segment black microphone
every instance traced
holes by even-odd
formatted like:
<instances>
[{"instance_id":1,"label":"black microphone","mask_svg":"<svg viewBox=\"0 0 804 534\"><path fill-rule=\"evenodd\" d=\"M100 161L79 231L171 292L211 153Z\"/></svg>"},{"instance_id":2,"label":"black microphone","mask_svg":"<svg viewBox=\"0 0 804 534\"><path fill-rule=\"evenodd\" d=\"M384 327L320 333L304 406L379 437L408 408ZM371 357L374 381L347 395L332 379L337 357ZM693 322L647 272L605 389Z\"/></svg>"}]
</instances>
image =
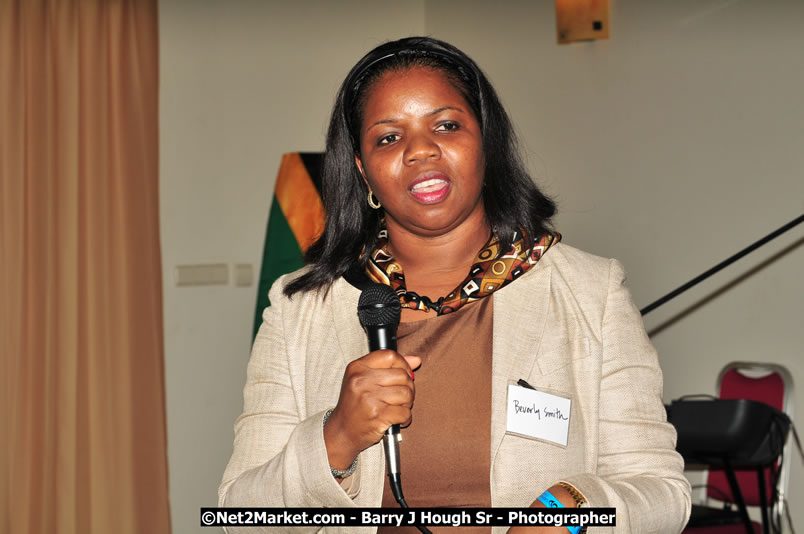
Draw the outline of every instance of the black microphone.
<instances>
[{"instance_id":1,"label":"black microphone","mask_svg":"<svg viewBox=\"0 0 804 534\"><path fill-rule=\"evenodd\" d=\"M399 298L390 286L379 284L373 284L362 291L358 304L358 315L361 324L367 332L370 352L386 349L397 350L397 338L396 333L401 314L401 306ZM388 428L383 439L388 475L391 489L397 502L403 507L407 507L401 488L400 461L399 449L400 429L399 425L395 424Z\"/></svg>"}]
</instances>

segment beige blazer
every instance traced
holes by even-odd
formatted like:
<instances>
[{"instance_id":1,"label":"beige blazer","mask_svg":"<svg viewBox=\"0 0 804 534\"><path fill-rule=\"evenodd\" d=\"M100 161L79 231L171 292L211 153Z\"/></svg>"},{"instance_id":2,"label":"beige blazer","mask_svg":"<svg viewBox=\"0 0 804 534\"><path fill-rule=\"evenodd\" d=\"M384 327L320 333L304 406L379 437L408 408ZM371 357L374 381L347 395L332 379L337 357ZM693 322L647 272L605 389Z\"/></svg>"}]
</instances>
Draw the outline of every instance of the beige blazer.
<instances>
[{"instance_id":1,"label":"beige blazer","mask_svg":"<svg viewBox=\"0 0 804 534\"><path fill-rule=\"evenodd\" d=\"M551 248L536 266L510 285L494 293L490 485L493 506L528 506L546 489L563 479L581 491L592 506L617 508L617 527L589 529L600 533L677 533L684 527L690 511L690 486L683 474L683 461L674 449L676 433L666 420L662 399L662 377L655 351L646 335L641 318L624 285L623 269L618 262L596 257L560 243ZM367 353L367 339L355 313L360 291L342 279L335 282L325 297L310 291L287 299L281 292L292 275L280 278L270 292L271 306L265 310L249 363L244 394L244 411L235 424L234 450L219 489L220 506L317 507L379 507L385 470L381 443L362 451L357 472L341 486L330 474L321 426L325 410L336 405L345 365ZM507 384L522 378L538 389L560 392L572 398L568 445L563 447L506 433L505 409ZM373 531L353 528L325 528L324 532ZM253 534L261 530L250 528L241 531Z\"/></svg>"}]
</instances>

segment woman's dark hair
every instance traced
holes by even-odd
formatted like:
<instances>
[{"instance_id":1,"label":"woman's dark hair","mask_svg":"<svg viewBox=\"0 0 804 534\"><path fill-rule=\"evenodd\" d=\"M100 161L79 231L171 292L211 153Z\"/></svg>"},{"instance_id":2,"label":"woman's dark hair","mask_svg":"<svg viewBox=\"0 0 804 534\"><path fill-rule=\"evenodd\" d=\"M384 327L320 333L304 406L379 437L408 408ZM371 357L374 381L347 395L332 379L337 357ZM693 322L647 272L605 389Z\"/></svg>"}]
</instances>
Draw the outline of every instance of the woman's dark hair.
<instances>
[{"instance_id":1,"label":"woman's dark hair","mask_svg":"<svg viewBox=\"0 0 804 534\"><path fill-rule=\"evenodd\" d=\"M474 61L450 44L429 37L410 37L386 43L372 50L352 68L338 91L329 126L321 179L326 221L324 232L305 254L305 260L312 268L285 287L285 294L291 296L297 292L329 287L332 282L342 275L357 261L363 265L375 247L382 222L382 209L374 210L367 203L368 190L355 163L355 155L360 153L360 136L363 110L372 85L385 73L421 67L442 71L470 105L480 125L485 159L483 199L487 221L500 240L502 253L510 248L515 229L522 228L529 241L528 245L549 231L550 219L555 213L555 204L538 189L523 165L512 125L493 87Z\"/></svg>"}]
</instances>

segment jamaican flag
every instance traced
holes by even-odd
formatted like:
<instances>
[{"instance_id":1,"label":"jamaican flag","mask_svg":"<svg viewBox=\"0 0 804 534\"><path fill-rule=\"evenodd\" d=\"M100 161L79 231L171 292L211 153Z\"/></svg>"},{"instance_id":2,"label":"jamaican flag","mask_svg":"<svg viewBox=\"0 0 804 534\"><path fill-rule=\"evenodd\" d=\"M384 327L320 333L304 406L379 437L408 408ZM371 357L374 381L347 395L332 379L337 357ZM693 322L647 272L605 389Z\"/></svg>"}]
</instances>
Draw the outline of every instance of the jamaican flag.
<instances>
[{"instance_id":1,"label":"jamaican flag","mask_svg":"<svg viewBox=\"0 0 804 534\"><path fill-rule=\"evenodd\" d=\"M303 254L324 229L324 211L320 196L320 170L323 157L322 153L289 153L283 155L277 178L274 195L269 216L258 288L258 294L253 333L255 337L262 320L262 312L269 304L268 291L275 280L282 275L295 270L303 266Z\"/></svg>"}]
</instances>

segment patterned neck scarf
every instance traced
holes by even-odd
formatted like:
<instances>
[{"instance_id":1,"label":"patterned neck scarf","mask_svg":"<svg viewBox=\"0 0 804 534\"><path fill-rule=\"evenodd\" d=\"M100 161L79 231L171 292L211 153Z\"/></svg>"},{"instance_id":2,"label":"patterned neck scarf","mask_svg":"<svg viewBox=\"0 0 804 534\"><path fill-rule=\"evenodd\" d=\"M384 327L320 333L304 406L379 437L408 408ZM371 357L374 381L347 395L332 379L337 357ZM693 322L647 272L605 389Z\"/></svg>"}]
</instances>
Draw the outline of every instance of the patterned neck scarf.
<instances>
[{"instance_id":1,"label":"patterned neck scarf","mask_svg":"<svg viewBox=\"0 0 804 534\"><path fill-rule=\"evenodd\" d=\"M366 268L366 274L374 282L391 286L400 298L401 307L425 311L435 310L438 315L454 312L464 305L483 298L514 281L539 261L546 251L561 239L559 232L554 235L547 234L536 240L531 248L525 249L525 240L522 230L515 232L512 247L498 258L500 246L497 236L493 234L480 251L466 278L449 294L434 301L428 297L419 295L406 289L405 279L402 267L388 251L387 230L383 228L378 235L378 246L370 256Z\"/></svg>"}]
</instances>

